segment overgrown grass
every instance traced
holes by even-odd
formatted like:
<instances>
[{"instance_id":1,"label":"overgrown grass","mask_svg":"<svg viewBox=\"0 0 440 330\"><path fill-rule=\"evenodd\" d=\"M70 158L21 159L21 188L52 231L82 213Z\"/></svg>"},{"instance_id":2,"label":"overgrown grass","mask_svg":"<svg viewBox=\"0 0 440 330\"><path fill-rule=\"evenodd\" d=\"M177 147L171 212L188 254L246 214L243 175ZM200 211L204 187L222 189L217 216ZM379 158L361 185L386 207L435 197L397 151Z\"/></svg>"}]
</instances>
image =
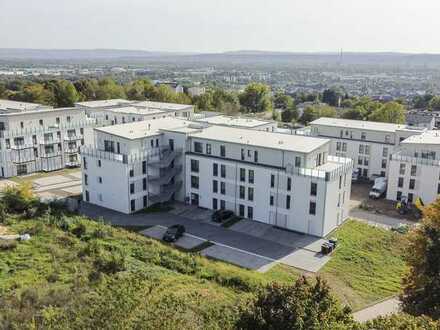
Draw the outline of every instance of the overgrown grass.
<instances>
[{"instance_id":1,"label":"overgrown grass","mask_svg":"<svg viewBox=\"0 0 440 330\"><path fill-rule=\"evenodd\" d=\"M339 296L343 302L347 303L355 310L373 302L398 293L401 288L401 279L406 270L406 266L402 254L405 247L405 236L384 229L373 227L361 222L350 220L335 232L332 236L336 236L339 240L339 245L331 259L324 267L320 273L329 283L335 294Z\"/></svg>"}]
</instances>

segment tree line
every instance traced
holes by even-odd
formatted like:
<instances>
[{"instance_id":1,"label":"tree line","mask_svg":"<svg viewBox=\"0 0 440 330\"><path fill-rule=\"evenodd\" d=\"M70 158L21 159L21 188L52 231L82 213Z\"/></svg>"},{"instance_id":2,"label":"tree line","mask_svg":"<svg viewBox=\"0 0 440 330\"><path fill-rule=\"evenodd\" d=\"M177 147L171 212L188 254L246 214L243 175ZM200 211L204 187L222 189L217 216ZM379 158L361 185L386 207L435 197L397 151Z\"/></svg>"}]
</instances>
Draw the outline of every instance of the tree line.
<instances>
[{"instance_id":1,"label":"tree line","mask_svg":"<svg viewBox=\"0 0 440 330\"><path fill-rule=\"evenodd\" d=\"M186 93L178 93L168 86L163 84L156 85L147 79L140 79L125 83L119 83L110 77L101 79L82 79L74 81L55 79L37 81L15 80L7 82L0 82L0 98L26 102L30 102L59 107L71 107L76 102L120 98L139 101L146 100L184 104L193 104L198 111L215 111L231 115L240 113L267 114L276 120L288 123L297 123L306 124L320 117L339 117L348 119L367 120L394 123L404 123L405 119L406 107L402 102L383 102L375 101L368 97L351 97L334 89L327 89L320 93L303 93L287 94L283 91L272 91L269 86L261 83L249 83L242 92L230 91L216 87L209 88L204 94L192 97ZM427 104L434 108L440 108L440 97L432 97ZM308 104L299 111L299 104Z\"/></svg>"}]
</instances>

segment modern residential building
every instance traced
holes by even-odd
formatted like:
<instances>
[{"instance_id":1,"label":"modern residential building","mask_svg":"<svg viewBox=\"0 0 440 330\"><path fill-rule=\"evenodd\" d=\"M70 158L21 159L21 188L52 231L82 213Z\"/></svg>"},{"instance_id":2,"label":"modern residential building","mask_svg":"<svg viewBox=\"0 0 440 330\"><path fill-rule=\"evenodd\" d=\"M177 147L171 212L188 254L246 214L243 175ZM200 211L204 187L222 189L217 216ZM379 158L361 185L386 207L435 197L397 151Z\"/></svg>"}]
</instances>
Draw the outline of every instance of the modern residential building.
<instances>
[{"instance_id":1,"label":"modern residential building","mask_svg":"<svg viewBox=\"0 0 440 330\"><path fill-rule=\"evenodd\" d=\"M377 176L387 176L389 169L389 158L399 146L400 142L411 136L420 134L426 131L426 128L421 128L395 124L334 118L328 118L322 117L310 123L310 135L331 139L330 154L339 157L347 157L352 159L354 163L354 167L359 169L360 175L365 178L372 179Z\"/></svg>"},{"instance_id":2,"label":"modern residential building","mask_svg":"<svg viewBox=\"0 0 440 330\"><path fill-rule=\"evenodd\" d=\"M67 166L79 166L79 146L88 143L92 143L93 133L92 128L96 126L96 120L87 118L85 111L77 108L66 108L54 109L37 105L14 106L9 102L0 101L0 104L8 104L8 109L0 109L0 176L5 177L28 174L39 171L50 171L63 168Z\"/></svg>"},{"instance_id":3,"label":"modern residential building","mask_svg":"<svg viewBox=\"0 0 440 330\"><path fill-rule=\"evenodd\" d=\"M266 121L248 117L230 116L223 115L219 114L211 116L205 112L206 113L200 114L196 114L193 120L201 123L205 123L210 125L214 125L231 127L244 128L258 130L274 132L277 128L277 122L273 121Z\"/></svg>"},{"instance_id":4,"label":"modern residential building","mask_svg":"<svg viewBox=\"0 0 440 330\"><path fill-rule=\"evenodd\" d=\"M168 103L147 101L131 101L115 99L116 100L98 101L94 101L77 103L76 106L87 109L86 110L87 115L98 120L106 125L112 125L138 121L170 117L181 117L187 119L191 119L194 112L194 108L192 105L188 105Z\"/></svg>"},{"instance_id":5,"label":"modern residential building","mask_svg":"<svg viewBox=\"0 0 440 330\"><path fill-rule=\"evenodd\" d=\"M240 216L296 231L323 237L343 222L349 213L347 207L350 196L352 163L351 159L329 156L330 140L314 137L291 135L193 122L174 118L161 118L95 129L95 146L81 148L83 171L83 200L128 214L154 204L174 199L209 209L230 209Z\"/></svg>"},{"instance_id":6,"label":"modern residential building","mask_svg":"<svg viewBox=\"0 0 440 330\"><path fill-rule=\"evenodd\" d=\"M432 111L426 110L411 110L407 112L406 117L406 122L408 126L423 127L429 129L427 130L431 130L436 127L436 123L438 124L438 120L436 121L436 117L438 117L438 114Z\"/></svg>"},{"instance_id":7,"label":"modern residential building","mask_svg":"<svg viewBox=\"0 0 440 330\"><path fill-rule=\"evenodd\" d=\"M422 134L412 136L401 142L400 147L396 152L391 155L389 167L389 172L387 194L387 199L394 200L400 200L405 196L409 202L414 202L417 197L420 197L425 204L433 202L440 193L440 131L427 131Z\"/></svg>"}]
</instances>

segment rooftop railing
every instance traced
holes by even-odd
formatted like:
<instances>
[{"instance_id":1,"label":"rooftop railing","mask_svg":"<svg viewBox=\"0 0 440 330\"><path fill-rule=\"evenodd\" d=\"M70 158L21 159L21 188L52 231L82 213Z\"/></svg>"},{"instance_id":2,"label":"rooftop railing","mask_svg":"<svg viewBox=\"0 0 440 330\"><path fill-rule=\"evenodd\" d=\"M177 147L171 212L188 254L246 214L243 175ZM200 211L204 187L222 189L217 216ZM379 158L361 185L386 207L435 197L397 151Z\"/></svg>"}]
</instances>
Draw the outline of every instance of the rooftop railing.
<instances>
[{"instance_id":1,"label":"rooftop railing","mask_svg":"<svg viewBox=\"0 0 440 330\"><path fill-rule=\"evenodd\" d=\"M407 162L412 164L416 164L432 166L440 166L440 160L424 158L407 155L404 154L403 151L399 151L395 153L393 153L390 157L390 159L393 160L403 162Z\"/></svg>"}]
</instances>

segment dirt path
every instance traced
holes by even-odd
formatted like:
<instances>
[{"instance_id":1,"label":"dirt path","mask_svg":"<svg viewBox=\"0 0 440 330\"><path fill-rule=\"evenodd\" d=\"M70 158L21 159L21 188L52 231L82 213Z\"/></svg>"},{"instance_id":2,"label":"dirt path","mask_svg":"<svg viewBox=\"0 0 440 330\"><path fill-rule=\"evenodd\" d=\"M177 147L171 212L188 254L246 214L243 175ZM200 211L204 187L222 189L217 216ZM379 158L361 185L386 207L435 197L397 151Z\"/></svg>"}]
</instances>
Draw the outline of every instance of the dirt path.
<instances>
[{"instance_id":1,"label":"dirt path","mask_svg":"<svg viewBox=\"0 0 440 330\"><path fill-rule=\"evenodd\" d=\"M377 304L370 306L353 314L354 319L359 322L364 322L375 318L380 316L384 316L396 313L398 313L400 309L400 301L396 298L393 298L386 300Z\"/></svg>"}]
</instances>

